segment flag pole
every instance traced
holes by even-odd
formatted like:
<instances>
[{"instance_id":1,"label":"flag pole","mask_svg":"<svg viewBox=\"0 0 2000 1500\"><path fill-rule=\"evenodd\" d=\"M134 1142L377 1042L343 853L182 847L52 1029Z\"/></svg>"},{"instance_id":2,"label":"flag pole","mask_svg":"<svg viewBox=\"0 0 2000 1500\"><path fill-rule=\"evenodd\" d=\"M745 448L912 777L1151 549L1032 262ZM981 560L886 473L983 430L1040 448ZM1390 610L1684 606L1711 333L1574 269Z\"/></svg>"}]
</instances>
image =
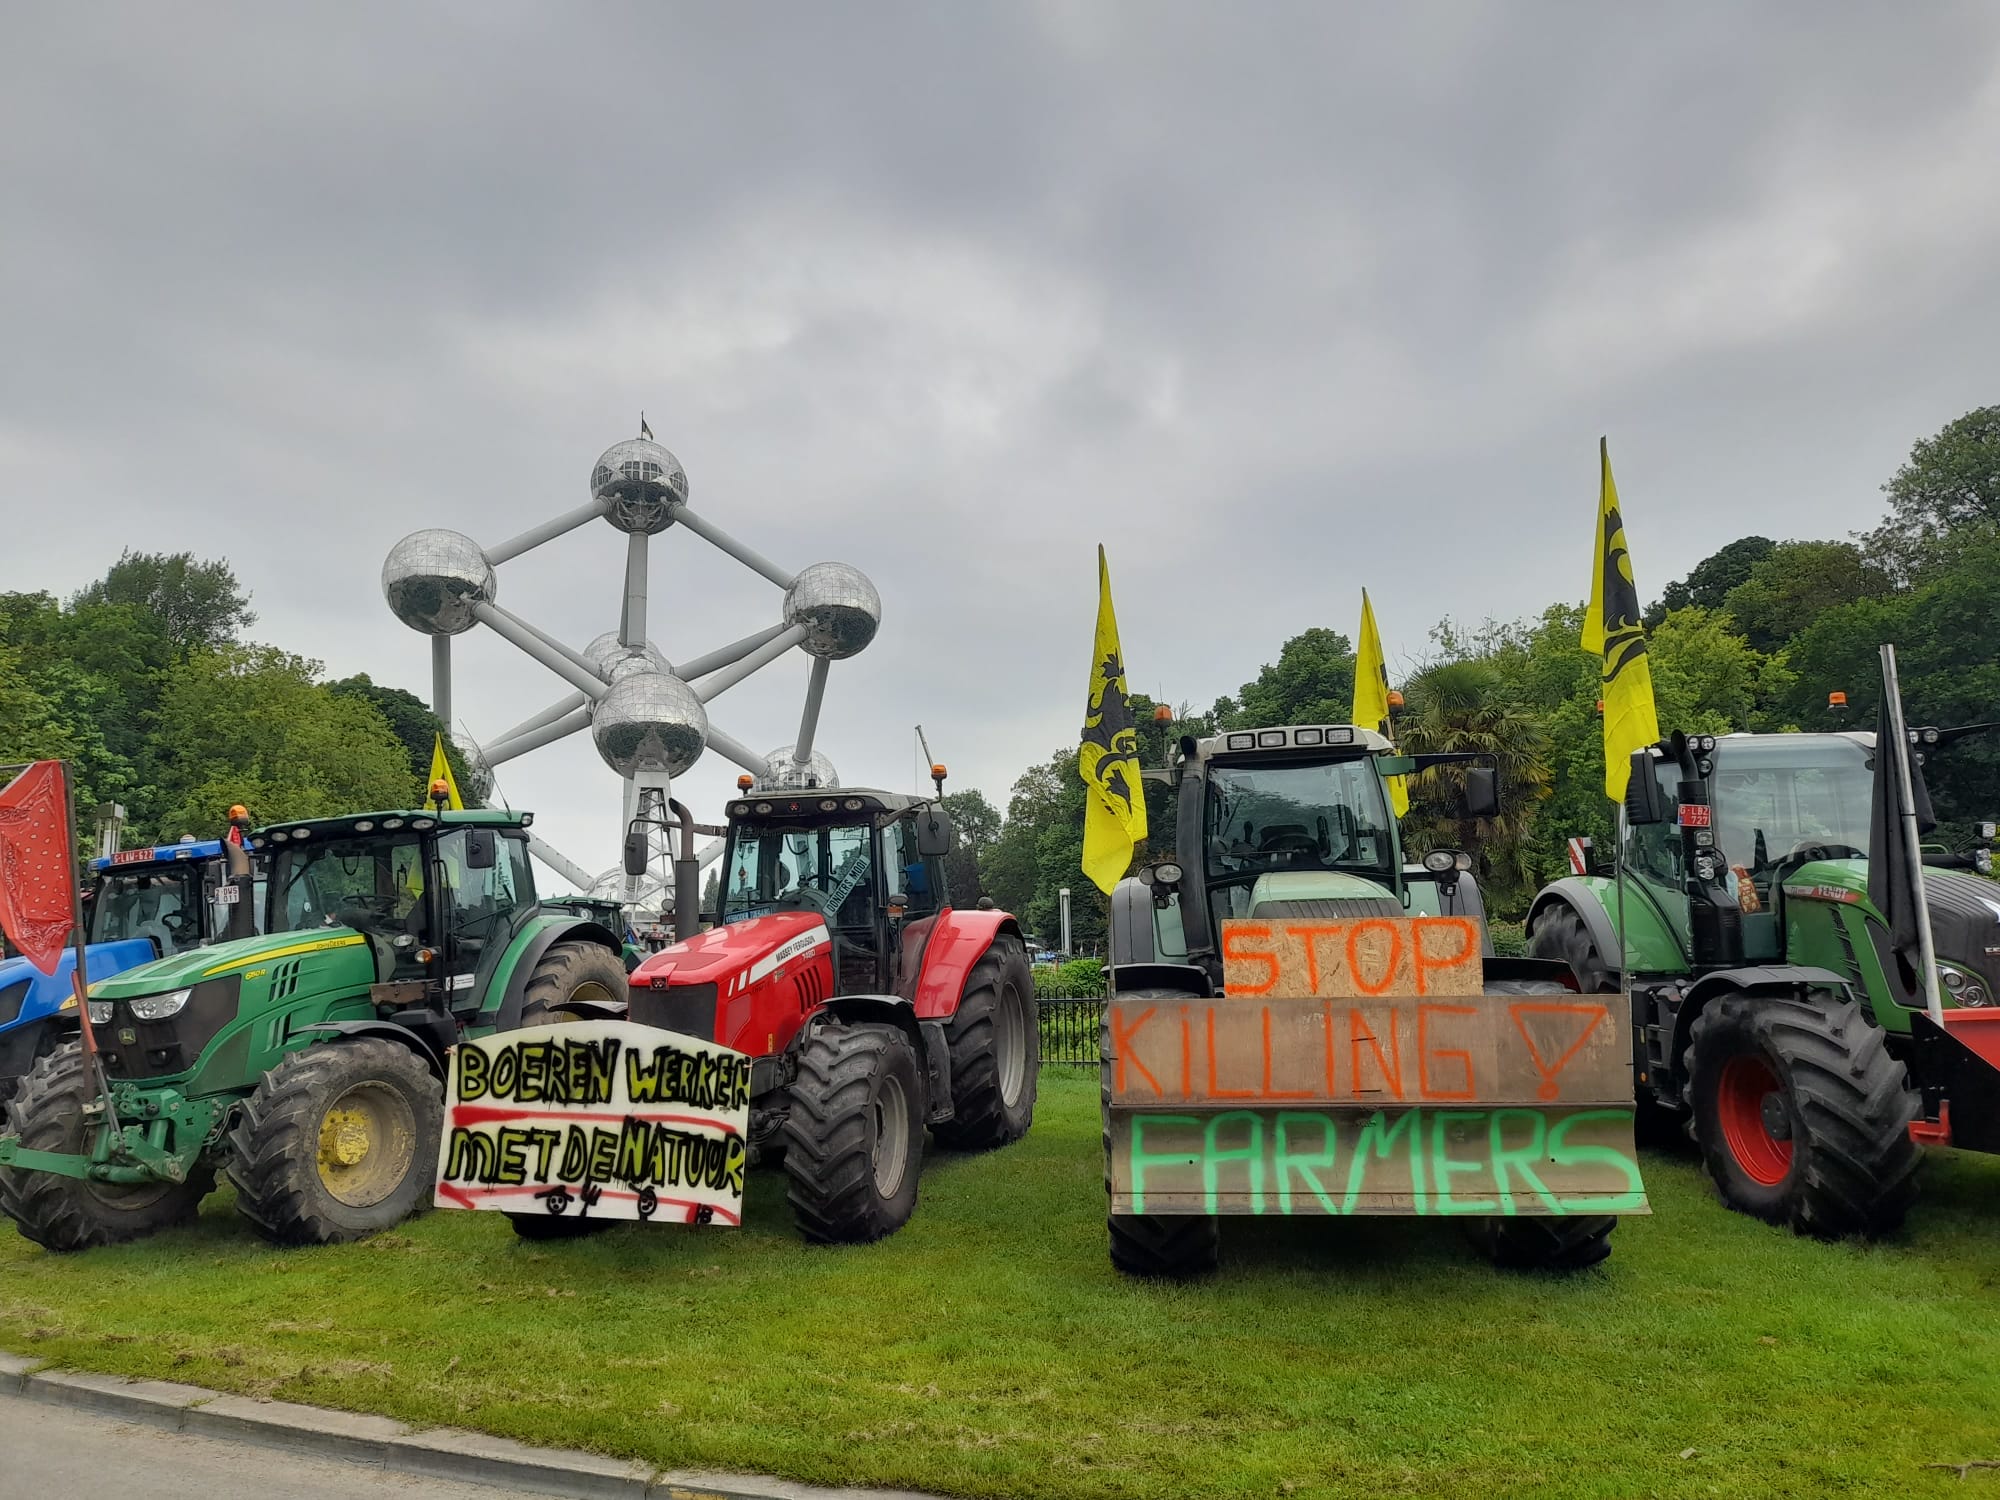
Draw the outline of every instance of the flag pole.
<instances>
[{"instance_id":1,"label":"flag pole","mask_svg":"<svg viewBox=\"0 0 2000 1500\"><path fill-rule=\"evenodd\" d=\"M64 839L73 856L64 869L70 888L74 961L72 977L72 987L77 1006L81 1039L92 1079L103 1102L114 1151L122 1144L122 1132L101 1060L89 1011L87 953L80 884L73 869L75 817L73 782L70 763L61 761L64 792Z\"/></svg>"},{"instance_id":2,"label":"flag pole","mask_svg":"<svg viewBox=\"0 0 2000 1500\"><path fill-rule=\"evenodd\" d=\"M1904 719L1894 645L1885 643L1880 649L1890 727L1896 738L1896 762L1904 837L1911 876L1926 1007L1930 1020L1940 1028L1944 1026L1933 933L1931 928L1910 765L1910 746ZM1877 746L1877 755L1883 754L1886 747Z\"/></svg>"}]
</instances>

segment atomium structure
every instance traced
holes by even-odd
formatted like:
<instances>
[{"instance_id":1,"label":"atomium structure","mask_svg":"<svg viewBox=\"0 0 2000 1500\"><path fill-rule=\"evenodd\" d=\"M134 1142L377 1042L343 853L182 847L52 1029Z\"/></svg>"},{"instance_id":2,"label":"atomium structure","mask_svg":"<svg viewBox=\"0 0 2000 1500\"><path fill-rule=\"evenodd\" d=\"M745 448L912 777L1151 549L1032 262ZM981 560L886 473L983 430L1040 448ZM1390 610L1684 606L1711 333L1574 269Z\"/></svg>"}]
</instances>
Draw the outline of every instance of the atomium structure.
<instances>
[{"instance_id":1,"label":"atomium structure","mask_svg":"<svg viewBox=\"0 0 2000 1500\"><path fill-rule=\"evenodd\" d=\"M860 569L825 561L793 573L762 556L690 509L688 477L676 456L652 439L642 420L641 436L609 447L591 467L587 503L497 545L484 546L458 531L416 530L392 546L382 569L382 591L393 614L432 641L432 708L442 721L452 723L451 638L482 625L567 683L570 693L474 750L490 768L587 729L602 760L625 781L621 832L641 805L667 798L672 783L712 748L747 771L762 788L801 789L839 785L833 765L813 745L831 662L852 657L872 642L880 623L880 595ZM647 636L650 539L677 527L765 578L783 592L779 621L729 644L675 663ZM576 651L499 604L498 567L597 519L627 535L619 624ZM794 742L761 756L711 722L709 706L731 688L796 648L812 660L802 715ZM671 881L669 851L657 846L648 877L627 877L621 869L594 877L536 838L530 843L538 857L583 889L649 907L663 900ZM703 851L705 864L721 851L719 840Z\"/></svg>"}]
</instances>

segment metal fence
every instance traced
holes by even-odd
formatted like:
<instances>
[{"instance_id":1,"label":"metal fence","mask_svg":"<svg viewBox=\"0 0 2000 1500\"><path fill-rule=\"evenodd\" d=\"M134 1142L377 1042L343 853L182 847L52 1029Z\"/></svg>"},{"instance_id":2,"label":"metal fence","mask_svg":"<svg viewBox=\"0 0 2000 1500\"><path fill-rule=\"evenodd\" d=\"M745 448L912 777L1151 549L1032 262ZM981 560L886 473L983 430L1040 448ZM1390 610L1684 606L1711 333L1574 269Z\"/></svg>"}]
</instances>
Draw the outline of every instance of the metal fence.
<instances>
[{"instance_id":1,"label":"metal fence","mask_svg":"<svg viewBox=\"0 0 2000 1500\"><path fill-rule=\"evenodd\" d=\"M1041 1063L1045 1064L1096 1067L1099 1063L1100 1029L1105 1002L1103 998L1045 998L1037 1000Z\"/></svg>"}]
</instances>

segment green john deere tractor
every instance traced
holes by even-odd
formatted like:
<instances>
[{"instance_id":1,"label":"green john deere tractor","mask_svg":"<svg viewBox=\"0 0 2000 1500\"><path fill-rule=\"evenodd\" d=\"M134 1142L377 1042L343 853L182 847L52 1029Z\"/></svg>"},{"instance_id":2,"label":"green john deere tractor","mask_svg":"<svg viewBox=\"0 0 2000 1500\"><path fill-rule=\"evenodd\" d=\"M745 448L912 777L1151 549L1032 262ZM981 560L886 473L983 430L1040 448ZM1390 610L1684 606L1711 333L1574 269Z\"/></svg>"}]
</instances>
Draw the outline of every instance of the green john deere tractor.
<instances>
[{"instance_id":1,"label":"green john deere tractor","mask_svg":"<svg viewBox=\"0 0 2000 1500\"><path fill-rule=\"evenodd\" d=\"M1991 851L1921 854L1943 1025L1930 1021L1920 969L1896 940L1897 910L1914 902L1910 860L1884 854L1883 818L1902 796L1872 733L1679 735L1635 756L1621 817L1616 871L1563 878L1539 893L1527 919L1529 953L1570 963L1584 991L1626 991L1632 1008L1636 1091L1656 1125L1681 1124L1700 1149L1723 1202L1737 1210L1823 1237L1893 1230L1914 1200L1922 1140L2000 1151L2000 1075L1979 1055L2000 1014L2000 886L1984 877ZM1905 730L1913 773L1923 750L1990 726ZM1908 795L1913 827L1928 807L1919 772ZM1887 880L1891 863L1904 873L1896 895Z\"/></svg>"},{"instance_id":2,"label":"green john deere tractor","mask_svg":"<svg viewBox=\"0 0 2000 1500\"><path fill-rule=\"evenodd\" d=\"M191 1218L223 1169L235 1187L238 1207L267 1238L292 1244L350 1241L388 1227L429 1202L442 1119L445 1052L460 1039L571 1015L622 1018L628 986L617 936L599 924L537 905L523 812L388 811L272 826L255 835L270 864L264 934L149 962L91 985L88 1006L98 1056L72 1045L40 1061L9 1106L0 1145L0 1204L28 1238L52 1250L75 1250L127 1239Z\"/></svg>"}]
</instances>

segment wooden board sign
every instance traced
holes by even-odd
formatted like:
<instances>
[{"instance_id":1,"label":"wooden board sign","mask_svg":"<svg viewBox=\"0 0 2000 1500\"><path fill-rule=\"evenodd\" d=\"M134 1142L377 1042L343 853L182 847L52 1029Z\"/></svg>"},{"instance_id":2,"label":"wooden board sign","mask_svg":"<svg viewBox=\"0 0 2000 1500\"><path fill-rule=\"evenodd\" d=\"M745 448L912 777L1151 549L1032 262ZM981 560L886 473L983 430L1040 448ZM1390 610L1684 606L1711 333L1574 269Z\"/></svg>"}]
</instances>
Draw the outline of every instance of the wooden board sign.
<instances>
[{"instance_id":1,"label":"wooden board sign","mask_svg":"<svg viewBox=\"0 0 2000 1500\"><path fill-rule=\"evenodd\" d=\"M1345 1214L1590 1214L1647 1212L1633 1139L1632 1042L1628 1012L1616 995L1486 993L1478 923L1467 919L1372 917L1225 922L1222 931L1226 995L1211 999L1114 996L1106 1007L1107 1106L1114 1213Z\"/></svg>"},{"instance_id":2,"label":"wooden board sign","mask_svg":"<svg viewBox=\"0 0 2000 1500\"><path fill-rule=\"evenodd\" d=\"M608 1219L739 1225L744 1187L751 1060L747 1055L695 1038L625 1022L588 1021L522 1029L462 1043L452 1050L436 1190L438 1206Z\"/></svg>"}]
</instances>

